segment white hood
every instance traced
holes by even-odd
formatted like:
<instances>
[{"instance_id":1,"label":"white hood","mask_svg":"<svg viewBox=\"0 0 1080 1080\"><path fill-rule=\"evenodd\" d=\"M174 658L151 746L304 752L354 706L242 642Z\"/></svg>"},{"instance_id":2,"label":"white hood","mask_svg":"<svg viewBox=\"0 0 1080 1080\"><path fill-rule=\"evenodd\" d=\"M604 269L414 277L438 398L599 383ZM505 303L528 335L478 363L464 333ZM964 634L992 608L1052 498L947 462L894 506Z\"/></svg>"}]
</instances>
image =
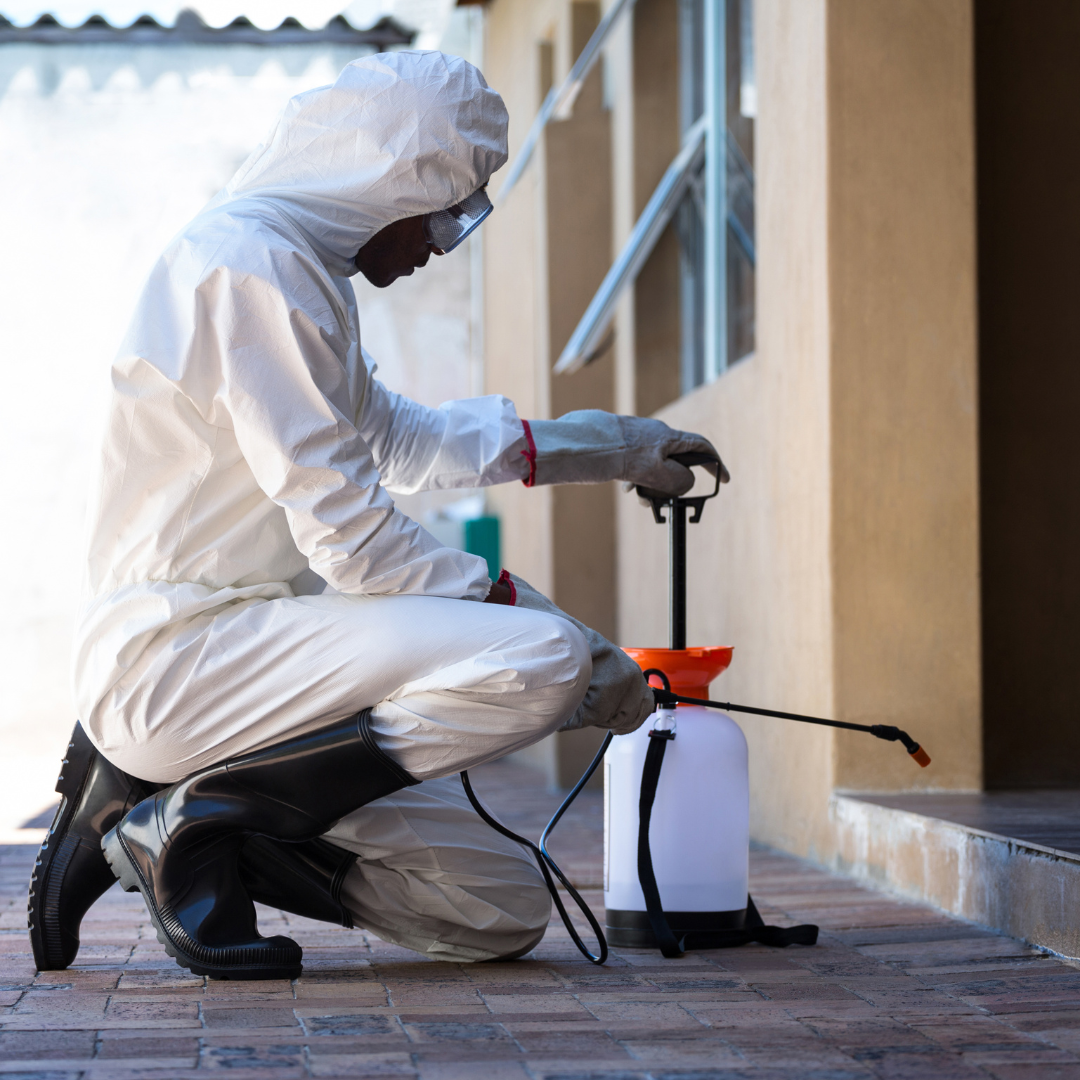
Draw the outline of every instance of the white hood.
<instances>
[{"instance_id":1,"label":"white hood","mask_svg":"<svg viewBox=\"0 0 1080 1080\"><path fill-rule=\"evenodd\" d=\"M255 150L224 190L207 207L202 216L226 205L231 212L269 203L302 230L333 276L356 274L352 259L374 234L395 220L446 209L475 192L507 159L507 112L500 96L489 88L480 71L466 61L438 52L405 51L364 57L346 66L333 85L315 89L292 98L264 144Z\"/></svg>"}]
</instances>

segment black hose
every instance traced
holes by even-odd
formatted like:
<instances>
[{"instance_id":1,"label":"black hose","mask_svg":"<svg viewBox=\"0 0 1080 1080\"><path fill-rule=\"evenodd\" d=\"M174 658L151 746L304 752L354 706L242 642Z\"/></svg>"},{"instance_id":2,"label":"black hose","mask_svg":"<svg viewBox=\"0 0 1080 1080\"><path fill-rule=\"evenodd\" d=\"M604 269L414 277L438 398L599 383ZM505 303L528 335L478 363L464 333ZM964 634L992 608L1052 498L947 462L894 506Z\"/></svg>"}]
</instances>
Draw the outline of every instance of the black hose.
<instances>
[{"instance_id":1,"label":"black hose","mask_svg":"<svg viewBox=\"0 0 1080 1080\"><path fill-rule=\"evenodd\" d=\"M598 767L613 737L609 731L588 768L559 807L543 831L539 846L503 826L482 805L474 792L467 770L460 773L464 790L472 805L482 819L499 833L526 846L533 852L552 899L571 938L578 949L592 964L603 965L608 957L608 946L603 930L592 911L548 852L546 845L552 831L560 819L579 794ZM585 916L598 941L599 953L593 954L587 947L573 925L552 878L552 871Z\"/></svg>"}]
</instances>

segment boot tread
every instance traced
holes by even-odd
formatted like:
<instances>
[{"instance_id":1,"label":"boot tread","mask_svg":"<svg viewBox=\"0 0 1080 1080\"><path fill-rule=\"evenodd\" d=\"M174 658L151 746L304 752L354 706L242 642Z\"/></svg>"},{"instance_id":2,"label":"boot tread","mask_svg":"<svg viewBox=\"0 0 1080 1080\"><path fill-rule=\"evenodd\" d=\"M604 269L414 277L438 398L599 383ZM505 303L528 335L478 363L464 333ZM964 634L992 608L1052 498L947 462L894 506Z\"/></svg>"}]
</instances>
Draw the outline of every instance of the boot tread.
<instances>
[{"instance_id":1,"label":"boot tread","mask_svg":"<svg viewBox=\"0 0 1080 1080\"><path fill-rule=\"evenodd\" d=\"M54 790L61 795L61 802L40 849L31 878L28 899L27 921L35 963L39 971L65 969L75 957L65 946L59 923L59 899L64 877L78 844L78 839L69 836L68 832L97 752L83 732L81 741L73 734ZM69 772L78 779L68 779L64 772ZM55 849L52 843L54 836L57 842ZM66 843L73 838L74 844Z\"/></svg>"}]
</instances>

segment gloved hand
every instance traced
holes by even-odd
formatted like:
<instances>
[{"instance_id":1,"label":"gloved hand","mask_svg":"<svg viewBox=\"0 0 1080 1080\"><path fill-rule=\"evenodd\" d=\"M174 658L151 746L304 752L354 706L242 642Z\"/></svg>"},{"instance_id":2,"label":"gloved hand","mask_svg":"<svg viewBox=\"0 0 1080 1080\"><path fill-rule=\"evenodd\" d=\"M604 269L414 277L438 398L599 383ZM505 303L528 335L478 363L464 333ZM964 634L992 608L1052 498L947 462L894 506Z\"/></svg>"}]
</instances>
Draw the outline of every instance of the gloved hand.
<instances>
[{"instance_id":1,"label":"gloved hand","mask_svg":"<svg viewBox=\"0 0 1080 1080\"><path fill-rule=\"evenodd\" d=\"M625 734L635 730L655 711L655 697L639 666L624 652L596 632L567 614L518 576L510 574L516 593L516 606L555 614L575 625L586 638L593 661L592 677L584 699L573 716L560 730L572 730L584 727L612 729L617 734Z\"/></svg>"},{"instance_id":2,"label":"gloved hand","mask_svg":"<svg viewBox=\"0 0 1080 1080\"><path fill-rule=\"evenodd\" d=\"M618 415L599 410L572 411L557 420L536 420L529 423L536 450L534 484L579 483L600 483L612 480L622 480L677 496L689 491L694 482L692 470L670 459L671 455L692 451L710 454L716 458L721 483L731 479L717 452L708 439L696 434L679 431L656 419Z\"/></svg>"}]
</instances>

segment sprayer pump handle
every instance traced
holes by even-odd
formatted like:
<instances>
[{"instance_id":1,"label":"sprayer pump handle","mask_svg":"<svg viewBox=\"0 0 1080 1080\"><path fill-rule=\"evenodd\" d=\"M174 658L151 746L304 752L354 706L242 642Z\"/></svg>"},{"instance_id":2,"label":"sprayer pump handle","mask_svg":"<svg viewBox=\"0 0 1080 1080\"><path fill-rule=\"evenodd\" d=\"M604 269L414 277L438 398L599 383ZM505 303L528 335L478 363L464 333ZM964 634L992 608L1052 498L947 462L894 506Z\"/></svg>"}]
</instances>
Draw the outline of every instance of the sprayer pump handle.
<instances>
[{"instance_id":1,"label":"sprayer pump handle","mask_svg":"<svg viewBox=\"0 0 1080 1080\"><path fill-rule=\"evenodd\" d=\"M697 451L689 451L670 455L670 459L686 467L714 465L713 466L719 467L719 459L714 455L707 452Z\"/></svg>"},{"instance_id":2,"label":"sprayer pump handle","mask_svg":"<svg viewBox=\"0 0 1080 1080\"><path fill-rule=\"evenodd\" d=\"M705 465L715 478L714 489L709 495L678 498L678 500L694 508L694 514L692 519L695 523L699 518L705 501L718 493L720 485L720 463L718 458L706 452L696 451L689 451L670 455L670 459L687 468ZM655 519L659 524L665 521L660 512L663 506L671 505L677 498L661 491L638 485L636 489L637 496L651 502Z\"/></svg>"}]
</instances>

